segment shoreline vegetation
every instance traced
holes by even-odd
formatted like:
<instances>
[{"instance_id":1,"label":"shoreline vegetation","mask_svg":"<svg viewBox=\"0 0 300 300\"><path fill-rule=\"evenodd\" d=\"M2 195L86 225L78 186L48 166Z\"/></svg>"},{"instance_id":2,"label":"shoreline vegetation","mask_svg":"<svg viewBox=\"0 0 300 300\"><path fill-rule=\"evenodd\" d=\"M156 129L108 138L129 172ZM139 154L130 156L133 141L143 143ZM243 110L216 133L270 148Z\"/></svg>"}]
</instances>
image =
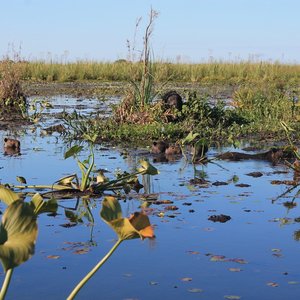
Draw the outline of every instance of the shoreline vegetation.
<instances>
[{"instance_id":1,"label":"shoreline vegetation","mask_svg":"<svg viewBox=\"0 0 300 300\"><path fill-rule=\"evenodd\" d=\"M140 62L131 62L120 60L112 63L80 61L73 63L35 62L6 60L0 63L7 63L17 70L18 79L26 96L50 96L55 94L93 97L98 98L116 95L120 96L121 102L113 108L113 116L109 119L82 117L75 114L67 116L64 120L68 132L74 139L83 139L87 136L97 136L97 140L113 142L123 141L131 142L161 139L174 142L183 138L191 131L199 133L201 138L207 139L209 143L226 143L237 145L240 139L253 137L257 140L271 139L278 141L285 138L285 132L280 124L281 120L295 130L291 134L296 137L299 126L300 65L291 65L267 62L253 62L249 61L235 63L215 62L192 64L153 62L147 58ZM184 98L183 110L170 112L180 122L166 122L165 109L155 105L154 97L159 100L167 90L175 90ZM213 98L214 106L210 105ZM230 102L224 103L225 98Z\"/></svg>"},{"instance_id":2,"label":"shoreline vegetation","mask_svg":"<svg viewBox=\"0 0 300 300\"><path fill-rule=\"evenodd\" d=\"M207 84L222 84L233 85L245 83L276 83L286 85L299 85L300 81L300 65L296 64L281 64L278 62L253 62L249 61L232 63L224 62L213 62L193 64L160 62L152 62L151 71L154 74L156 82L192 83ZM20 69L21 76L21 80L35 82L62 82L87 81L116 82L141 81L143 76L143 62L131 62L122 59L114 62L95 62L81 61L70 63L61 63L36 61L32 62L23 61L15 62Z\"/></svg>"}]
</instances>

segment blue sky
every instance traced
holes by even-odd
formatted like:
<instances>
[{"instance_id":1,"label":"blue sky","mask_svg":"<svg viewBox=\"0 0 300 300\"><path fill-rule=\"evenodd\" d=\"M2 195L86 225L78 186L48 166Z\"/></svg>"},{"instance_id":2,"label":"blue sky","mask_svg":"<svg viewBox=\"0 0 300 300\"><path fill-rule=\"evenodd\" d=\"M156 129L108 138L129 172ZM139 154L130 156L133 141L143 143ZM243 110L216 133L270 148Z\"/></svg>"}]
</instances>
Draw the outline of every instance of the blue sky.
<instances>
[{"instance_id":1,"label":"blue sky","mask_svg":"<svg viewBox=\"0 0 300 300\"><path fill-rule=\"evenodd\" d=\"M156 60L190 62L194 63L206 61L210 59L221 60L236 60L245 59L278 61L290 63L300 63L300 0L160 0L18 0L0 0L0 57L11 53L13 48L18 52L20 47L22 57L30 60L41 59L61 61L86 60L114 61L129 56L125 40L133 41L136 19L143 17L137 35L136 49L142 49L142 34L146 25L151 7L160 13L155 21L151 45Z\"/></svg>"}]
</instances>

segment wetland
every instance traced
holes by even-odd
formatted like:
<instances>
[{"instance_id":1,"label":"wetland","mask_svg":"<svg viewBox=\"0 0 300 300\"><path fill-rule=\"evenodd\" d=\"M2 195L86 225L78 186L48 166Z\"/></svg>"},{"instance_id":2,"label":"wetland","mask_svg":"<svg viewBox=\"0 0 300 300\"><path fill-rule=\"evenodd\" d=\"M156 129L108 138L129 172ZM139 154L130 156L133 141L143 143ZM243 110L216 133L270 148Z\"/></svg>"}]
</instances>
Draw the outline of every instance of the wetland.
<instances>
[{"instance_id":1,"label":"wetland","mask_svg":"<svg viewBox=\"0 0 300 300\"><path fill-rule=\"evenodd\" d=\"M36 192L44 194L43 201L55 200L57 205L54 210L48 202L44 212L37 215L35 220L38 231L30 234L35 235L33 250L27 261L15 267L5 299L66 299L78 283L110 250L122 236L122 242L108 259L78 293L78 299L100 298L111 299L298 299L300 291L300 273L298 264L300 241L300 214L298 209L299 191L297 172L284 160L279 162L266 159L257 159L256 154L268 151L272 147L279 147L288 143L284 131L276 141L276 134L260 134L254 143L252 134L231 143L227 135L224 143L217 139L210 140L205 160L194 162L189 152L166 159L150 152L154 136L144 137L139 143L128 139L125 144L119 140L109 141L108 136L98 137L92 147L94 161L91 165L91 143L86 142L82 134L74 135L74 128L68 132L58 130L60 124L66 127L71 123L63 121L66 115L72 115L76 110L79 122L84 123L101 115L106 118L112 114L111 106L120 103L122 84L83 84L75 83L29 84L24 88L28 95L28 105L34 108L30 113L30 123L2 122L0 136L2 140L8 137L18 139L21 145L20 151L13 153L1 152L0 157L0 178L3 188L22 194L22 199L28 203ZM51 194L56 184L62 184L61 178L73 180L74 173L81 184L85 173L79 171L84 163L84 172L93 165L87 177L105 176L95 184L113 181L129 174L136 174L140 184L138 189L128 187L132 182L94 192L92 181L77 193ZM127 220L137 228L131 216L146 216L153 232L145 231L140 226L136 232L137 236L124 237L123 231L114 225L111 214ZM204 90L212 92L209 99L232 101L233 86L221 87L212 85ZM248 159L221 159L220 154L227 152L254 155ZM117 199L120 206L108 212L106 204L112 196ZM2 217L11 215L4 200L0 205ZM171 87L180 93L188 89L188 85L182 86ZM175 135L164 135L159 137L174 142ZM150 163L139 173L141 161Z\"/></svg>"}]
</instances>

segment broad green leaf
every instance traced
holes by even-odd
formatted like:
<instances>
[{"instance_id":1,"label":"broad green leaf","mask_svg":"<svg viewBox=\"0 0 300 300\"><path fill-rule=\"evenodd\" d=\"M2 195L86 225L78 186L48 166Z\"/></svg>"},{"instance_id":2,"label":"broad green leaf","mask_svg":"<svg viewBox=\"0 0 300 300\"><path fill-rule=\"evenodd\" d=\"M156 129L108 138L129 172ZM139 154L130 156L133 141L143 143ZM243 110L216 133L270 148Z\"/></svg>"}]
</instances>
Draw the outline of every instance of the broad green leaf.
<instances>
[{"instance_id":1,"label":"broad green leaf","mask_svg":"<svg viewBox=\"0 0 300 300\"><path fill-rule=\"evenodd\" d=\"M125 240L139 238L154 238L154 234L148 216L141 213L136 212L129 218L123 218L122 216L121 207L117 199L113 197L105 197L102 203L102 209L100 214L103 220L110 226L111 226L121 240Z\"/></svg>"},{"instance_id":2,"label":"broad green leaf","mask_svg":"<svg viewBox=\"0 0 300 300\"><path fill-rule=\"evenodd\" d=\"M127 218L124 218L116 220L110 222L111 227L112 227L117 234L120 239L125 240L131 239L140 238L140 235L136 229L135 229Z\"/></svg>"},{"instance_id":3,"label":"broad green leaf","mask_svg":"<svg viewBox=\"0 0 300 300\"><path fill-rule=\"evenodd\" d=\"M18 182L23 183L21 184L26 184L27 182L25 178L21 176L17 176L16 178Z\"/></svg>"},{"instance_id":4,"label":"broad green leaf","mask_svg":"<svg viewBox=\"0 0 300 300\"><path fill-rule=\"evenodd\" d=\"M182 140L182 144L188 144L194 141L199 135L198 133L193 133L192 131Z\"/></svg>"},{"instance_id":5,"label":"broad green leaf","mask_svg":"<svg viewBox=\"0 0 300 300\"><path fill-rule=\"evenodd\" d=\"M37 213L42 207L44 203L43 197L38 193L36 193L32 198L30 204L35 214L37 214Z\"/></svg>"},{"instance_id":6,"label":"broad green leaf","mask_svg":"<svg viewBox=\"0 0 300 300\"><path fill-rule=\"evenodd\" d=\"M144 175L144 174L155 175L159 174L160 173L154 166L149 163L149 161L143 160L140 161L141 168L138 168L138 172L139 172Z\"/></svg>"},{"instance_id":7,"label":"broad green leaf","mask_svg":"<svg viewBox=\"0 0 300 300\"><path fill-rule=\"evenodd\" d=\"M95 143L97 139L98 135L99 134L92 134L94 135L84 133L83 136L84 139L93 143Z\"/></svg>"},{"instance_id":8,"label":"broad green leaf","mask_svg":"<svg viewBox=\"0 0 300 300\"><path fill-rule=\"evenodd\" d=\"M4 270L6 271L19 265L28 260L34 253L35 243L38 231L36 220L33 210L29 204L21 200L17 200L8 206L2 218L2 222L0 226L0 257Z\"/></svg>"},{"instance_id":9,"label":"broad green leaf","mask_svg":"<svg viewBox=\"0 0 300 300\"><path fill-rule=\"evenodd\" d=\"M83 148L83 146L75 145L73 146L65 152L64 157L66 159L72 156L74 156L78 154Z\"/></svg>"},{"instance_id":10,"label":"broad green leaf","mask_svg":"<svg viewBox=\"0 0 300 300\"><path fill-rule=\"evenodd\" d=\"M57 211L58 205L56 199L54 199L54 198L47 201L44 200L42 196L38 193L36 193L32 198L32 199L29 204L30 204L33 210L35 215L45 213L49 213L49 212L53 213Z\"/></svg>"},{"instance_id":11,"label":"broad green leaf","mask_svg":"<svg viewBox=\"0 0 300 300\"><path fill-rule=\"evenodd\" d=\"M100 213L101 216L104 221L108 223L114 220L122 218L122 214L121 207L118 201L115 197L108 196L104 198L102 202L102 209Z\"/></svg>"},{"instance_id":12,"label":"broad green leaf","mask_svg":"<svg viewBox=\"0 0 300 300\"><path fill-rule=\"evenodd\" d=\"M18 194L5 187L2 185L0 185L0 200L4 202L5 204L9 205L20 198Z\"/></svg>"}]
</instances>

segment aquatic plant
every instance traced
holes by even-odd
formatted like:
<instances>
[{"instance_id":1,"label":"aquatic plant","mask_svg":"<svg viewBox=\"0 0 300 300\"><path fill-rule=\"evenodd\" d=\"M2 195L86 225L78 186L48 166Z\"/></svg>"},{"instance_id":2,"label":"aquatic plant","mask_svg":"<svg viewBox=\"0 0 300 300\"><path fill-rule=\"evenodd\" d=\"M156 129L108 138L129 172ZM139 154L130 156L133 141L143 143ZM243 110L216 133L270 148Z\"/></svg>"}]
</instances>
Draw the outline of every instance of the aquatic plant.
<instances>
[{"instance_id":1,"label":"aquatic plant","mask_svg":"<svg viewBox=\"0 0 300 300\"><path fill-rule=\"evenodd\" d=\"M132 46L128 40L129 57L130 61L129 66L136 64L140 67L140 77L138 82L136 79L136 70L132 69L131 77L129 80L129 84L125 90L125 96L122 100L121 103L115 106L113 112L113 118L118 123L151 123L154 119L153 112L154 108L150 108L150 106L157 95L159 91L155 91L155 71L151 51L150 41L153 30L154 21L158 14L156 11L151 8L149 15L149 19L143 37L143 47L140 58L138 62L134 62L134 55L135 45ZM136 22L136 32L138 28L141 18ZM160 108L157 106L156 110Z\"/></svg>"},{"instance_id":2,"label":"aquatic plant","mask_svg":"<svg viewBox=\"0 0 300 300\"><path fill-rule=\"evenodd\" d=\"M279 88L275 85L256 85L256 86L245 84L247 85L242 86L233 93L233 100L232 104L238 114L248 120L248 122L265 129L272 128L277 130L280 129L280 121L284 120L286 122L293 121L295 113L298 113L299 108L295 106L293 99L287 91L281 87Z\"/></svg>"},{"instance_id":3,"label":"aquatic plant","mask_svg":"<svg viewBox=\"0 0 300 300\"><path fill-rule=\"evenodd\" d=\"M0 293L0 299L4 299L6 293L8 288L13 269L15 267L29 259L34 252L34 246L37 234L36 216L41 213L48 212L56 212L57 208L57 199L67 196L81 196L98 195L107 190L114 190L123 189L126 191L127 187L136 184L136 175L155 175L159 173L157 169L151 165L148 161L140 161L140 167L133 173L127 173L119 174L116 179L110 180L101 174L97 176L96 182L94 182L91 173L94 167L94 157L93 146L91 142L90 147L90 153L87 159L83 161L79 160L78 155L84 147L76 145L70 148L65 154L65 159L71 157L75 157L81 172L81 180L74 174L61 178L52 185L27 185L26 179L21 176L17 176L17 180L24 185L9 185L17 189L47 189L52 191L41 194L35 194L29 203L23 201L21 198L24 194L17 193L12 191L6 187L0 185L0 199L9 206L2 219L2 224L0 228L0 258L6 273L6 277ZM142 237L148 237L142 227L147 223L148 217L138 213L131 218L127 219L122 219L123 225L119 224L114 228L120 228L121 232L120 239L117 246L113 249L111 254L123 240L135 238L137 233ZM87 213L90 220L94 223L94 218L90 210L88 199L83 197L83 202L85 206L85 214ZM108 222L110 222L109 216L110 212L107 213L107 209L103 208L103 213L102 218ZM103 203L113 202L112 197L106 197ZM120 209L117 204L113 204L116 208L115 212L119 217ZM49 201L44 201L42 197L51 197ZM60 193L54 193L53 189L59 192ZM108 256L100 265L111 255L110 253Z\"/></svg>"},{"instance_id":4,"label":"aquatic plant","mask_svg":"<svg viewBox=\"0 0 300 300\"><path fill-rule=\"evenodd\" d=\"M197 159L199 163L200 162L205 160L205 155L208 150L208 148L210 143L207 138L202 138L199 133L194 133L191 131L185 138L179 141L182 151L186 160L187 160L187 156L185 155L184 146L189 145L191 146L192 154L192 160L193 164L196 160Z\"/></svg>"},{"instance_id":5,"label":"aquatic plant","mask_svg":"<svg viewBox=\"0 0 300 300\"><path fill-rule=\"evenodd\" d=\"M20 182L24 185L17 185L9 184L10 187L21 190L28 190L32 189L47 190L47 192L41 195L45 197L54 197L57 199L68 197L93 196L100 195L105 191L111 190L116 191L123 189L127 190L127 187L134 187L138 175L156 175L160 172L146 160L140 160L140 167L133 173L124 172L123 174L119 174L116 179L111 180L104 177L104 175L93 177L91 174L95 167L94 160L93 144L90 144L90 153L87 159L80 161L77 155L83 150L83 146L75 145L68 149L64 155L65 159L73 156L77 161L77 163L81 172L81 179L75 174L68 175L55 181L52 185L28 185L25 178Z\"/></svg>"},{"instance_id":6,"label":"aquatic plant","mask_svg":"<svg viewBox=\"0 0 300 300\"><path fill-rule=\"evenodd\" d=\"M287 140L288 140L291 152L294 154L298 161L300 160L300 154L299 154L297 146L295 144L292 139L292 134L295 133L295 130L286 124L286 122L282 121L280 123L282 127L283 128L286 135ZM290 165L292 168L294 167Z\"/></svg>"},{"instance_id":7,"label":"aquatic plant","mask_svg":"<svg viewBox=\"0 0 300 300\"><path fill-rule=\"evenodd\" d=\"M0 257L3 268L5 272L5 278L0 293L0 299L4 299L7 292L13 271L13 269L26 261L34 254L35 244L38 232L37 221L37 215L46 212L56 212L57 208L57 204L55 200L44 201L40 194L36 194L34 195L29 203L23 201L20 197L20 195L3 186L0 186L0 200L8 205L8 206L3 215L0 227Z\"/></svg>"},{"instance_id":8,"label":"aquatic plant","mask_svg":"<svg viewBox=\"0 0 300 300\"><path fill-rule=\"evenodd\" d=\"M141 239L150 238L150 239L154 238L154 234L153 229L150 223L148 216L140 212L136 212L128 218L123 218L121 207L118 201L115 197L105 197L102 202L102 209L100 215L104 222L106 223L114 230L118 237L117 241L110 250L94 267L78 284L73 290L70 294L67 299L70 300L75 298L75 297L81 289L88 281L101 267L109 258L120 245L123 241L132 239L141 238Z\"/></svg>"}]
</instances>

